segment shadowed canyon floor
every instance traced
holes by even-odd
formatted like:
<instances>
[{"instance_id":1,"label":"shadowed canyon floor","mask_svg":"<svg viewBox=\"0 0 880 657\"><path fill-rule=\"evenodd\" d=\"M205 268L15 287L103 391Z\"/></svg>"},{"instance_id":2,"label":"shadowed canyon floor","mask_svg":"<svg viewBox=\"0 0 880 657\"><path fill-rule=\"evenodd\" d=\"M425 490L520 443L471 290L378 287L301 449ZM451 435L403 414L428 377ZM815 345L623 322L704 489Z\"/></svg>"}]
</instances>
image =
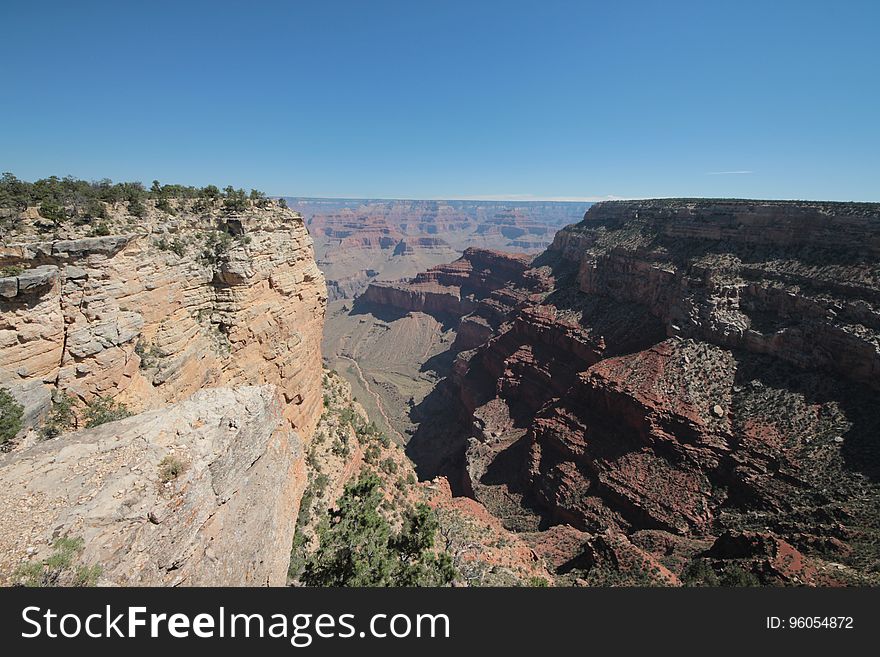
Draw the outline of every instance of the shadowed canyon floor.
<instances>
[{"instance_id":1,"label":"shadowed canyon floor","mask_svg":"<svg viewBox=\"0 0 880 657\"><path fill-rule=\"evenodd\" d=\"M342 374L350 384L358 401L366 408L370 418L400 444L407 443L418 426L410 416L410 410L422 402L448 370L451 363L449 351L455 336L453 330L434 317L424 313L391 313L387 307L359 303L355 309L351 300L329 302L323 345L324 360L326 365Z\"/></svg>"}]
</instances>

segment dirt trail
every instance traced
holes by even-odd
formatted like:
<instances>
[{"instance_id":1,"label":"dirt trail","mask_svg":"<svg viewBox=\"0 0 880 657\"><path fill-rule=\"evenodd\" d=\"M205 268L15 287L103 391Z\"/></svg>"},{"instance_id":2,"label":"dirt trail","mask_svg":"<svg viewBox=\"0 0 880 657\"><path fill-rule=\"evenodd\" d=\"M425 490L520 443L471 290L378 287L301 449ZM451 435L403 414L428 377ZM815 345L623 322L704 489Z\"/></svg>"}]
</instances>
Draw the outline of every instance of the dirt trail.
<instances>
[{"instance_id":1,"label":"dirt trail","mask_svg":"<svg viewBox=\"0 0 880 657\"><path fill-rule=\"evenodd\" d=\"M362 383L365 390L369 392L375 399L377 408L383 418L388 429L396 435L398 439L398 444L403 445L407 443L403 435L395 429L383 406L380 395L372 389L360 366L356 360L344 355L339 354L335 357L345 360L353 364L358 377Z\"/></svg>"}]
</instances>

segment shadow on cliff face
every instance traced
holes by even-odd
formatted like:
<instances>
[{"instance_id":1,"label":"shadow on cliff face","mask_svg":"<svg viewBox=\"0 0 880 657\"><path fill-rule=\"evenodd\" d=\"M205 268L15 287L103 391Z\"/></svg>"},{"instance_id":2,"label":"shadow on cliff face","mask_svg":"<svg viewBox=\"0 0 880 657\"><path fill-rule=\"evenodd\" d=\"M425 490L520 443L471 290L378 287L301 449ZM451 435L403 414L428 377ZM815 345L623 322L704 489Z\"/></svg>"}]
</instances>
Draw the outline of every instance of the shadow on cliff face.
<instances>
[{"instance_id":1,"label":"shadow on cliff face","mask_svg":"<svg viewBox=\"0 0 880 657\"><path fill-rule=\"evenodd\" d=\"M386 322L392 322L402 319L415 312L423 312L421 311L413 311L402 309L388 305L380 304L365 300L363 296L359 296L353 301L351 310L349 312L349 316L366 315L371 315L377 319ZM454 315L438 313L425 313L440 322L442 331L444 332L457 327L460 319Z\"/></svg>"},{"instance_id":2,"label":"shadow on cliff face","mask_svg":"<svg viewBox=\"0 0 880 657\"><path fill-rule=\"evenodd\" d=\"M430 372L441 378L446 376L450 371L458 352L450 348L431 357L421 365L418 372L425 373Z\"/></svg>"},{"instance_id":3,"label":"shadow on cliff face","mask_svg":"<svg viewBox=\"0 0 880 657\"><path fill-rule=\"evenodd\" d=\"M556 287L563 286L575 280L580 263L564 258L560 252L548 249L537 256L530 265L531 269L536 269L547 268L556 280Z\"/></svg>"},{"instance_id":4,"label":"shadow on cliff face","mask_svg":"<svg viewBox=\"0 0 880 657\"><path fill-rule=\"evenodd\" d=\"M349 312L349 316L364 315L371 315L382 321L391 322L404 318L410 313L408 311L386 305L378 304L364 300L363 297L356 297L352 304L352 308Z\"/></svg>"},{"instance_id":5,"label":"shadow on cliff face","mask_svg":"<svg viewBox=\"0 0 880 657\"><path fill-rule=\"evenodd\" d=\"M523 434L496 452L492 450L482 464L485 469L474 486L477 490L471 491L471 496L479 500L494 515L499 518L507 529L515 531L544 531L555 523L551 512L540 504L525 475L525 470L529 460L531 438L520 430L516 430L513 434ZM471 467L478 464L471 461Z\"/></svg>"},{"instance_id":6,"label":"shadow on cliff face","mask_svg":"<svg viewBox=\"0 0 880 657\"><path fill-rule=\"evenodd\" d=\"M419 480L423 481L439 476L447 476L454 495L462 495L462 476L465 449L469 432L468 424L462 420L455 411L457 407L451 387L447 381L443 380L417 405L410 410L410 419L419 426L405 447L405 452L414 464Z\"/></svg>"},{"instance_id":7,"label":"shadow on cliff face","mask_svg":"<svg viewBox=\"0 0 880 657\"><path fill-rule=\"evenodd\" d=\"M736 256L742 263L757 264L783 261L795 261L814 267L826 267L830 265L843 265L850 266L869 265L876 266L876 257L866 248L862 253L846 248L827 247L821 244L799 245L761 244L728 240L701 240L695 239L683 240L679 238L660 235L654 242L654 247L661 248L672 257L678 266L686 268L693 260L713 255Z\"/></svg>"}]
</instances>

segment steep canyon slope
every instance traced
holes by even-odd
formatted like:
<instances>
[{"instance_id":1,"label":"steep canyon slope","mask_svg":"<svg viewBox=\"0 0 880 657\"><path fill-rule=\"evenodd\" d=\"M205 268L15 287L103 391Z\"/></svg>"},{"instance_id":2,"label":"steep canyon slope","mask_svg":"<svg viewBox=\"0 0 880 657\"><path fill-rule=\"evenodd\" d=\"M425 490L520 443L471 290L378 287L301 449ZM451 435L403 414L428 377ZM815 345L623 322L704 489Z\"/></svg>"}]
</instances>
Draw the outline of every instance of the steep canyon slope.
<instances>
[{"instance_id":1,"label":"steep canyon slope","mask_svg":"<svg viewBox=\"0 0 880 657\"><path fill-rule=\"evenodd\" d=\"M460 270L492 270L500 255L473 251L454 264L397 284L372 284L363 299L400 310L451 315L458 332L449 357L458 354L448 377L411 410L422 421L406 448L425 478L446 473L457 492L471 496L557 561L558 570L584 582L723 583L875 583L880 562L878 513L880 466L878 386L880 366L880 210L876 204L691 200L606 202L590 208L583 221L559 231L551 246L527 266L507 268L505 275L476 286Z\"/></svg>"},{"instance_id":2,"label":"steep canyon slope","mask_svg":"<svg viewBox=\"0 0 880 657\"><path fill-rule=\"evenodd\" d=\"M104 584L283 584L297 509L305 483L303 453L322 412L320 344L326 303L325 281L313 258L312 243L301 216L269 202L233 212L180 199L172 214L147 201L143 216L135 218L124 202L108 205L102 227L69 225L50 235L34 229L40 218L31 208L24 212L0 252L0 382L24 407L24 429L8 454L0 456L3 503L0 570L7 581L15 569L47 557L58 539L83 540L85 564L100 565ZM99 411L125 415L124 407L140 416L92 428Z\"/></svg>"}]
</instances>

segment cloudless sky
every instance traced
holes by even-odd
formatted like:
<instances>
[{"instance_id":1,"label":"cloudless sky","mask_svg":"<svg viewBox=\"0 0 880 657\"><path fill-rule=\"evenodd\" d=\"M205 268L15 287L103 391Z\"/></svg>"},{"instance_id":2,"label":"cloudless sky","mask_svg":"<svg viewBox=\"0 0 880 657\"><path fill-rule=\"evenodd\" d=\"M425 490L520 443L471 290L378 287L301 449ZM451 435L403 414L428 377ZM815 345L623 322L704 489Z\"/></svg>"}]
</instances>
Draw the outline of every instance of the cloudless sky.
<instances>
[{"instance_id":1,"label":"cloudless sky","mask_svg":"<svg viewBox=\"0 0 880 657\"><path fill-rule=\"evenodd\" d=\"M568 198L674 196L880 200L880 1L800 0L535 2L459 0L233 2L124 2L3 0L0 10L0 167L28 180L50 175L242 186L281 195L406 198Z\"/></svg>"}]
</instances>

